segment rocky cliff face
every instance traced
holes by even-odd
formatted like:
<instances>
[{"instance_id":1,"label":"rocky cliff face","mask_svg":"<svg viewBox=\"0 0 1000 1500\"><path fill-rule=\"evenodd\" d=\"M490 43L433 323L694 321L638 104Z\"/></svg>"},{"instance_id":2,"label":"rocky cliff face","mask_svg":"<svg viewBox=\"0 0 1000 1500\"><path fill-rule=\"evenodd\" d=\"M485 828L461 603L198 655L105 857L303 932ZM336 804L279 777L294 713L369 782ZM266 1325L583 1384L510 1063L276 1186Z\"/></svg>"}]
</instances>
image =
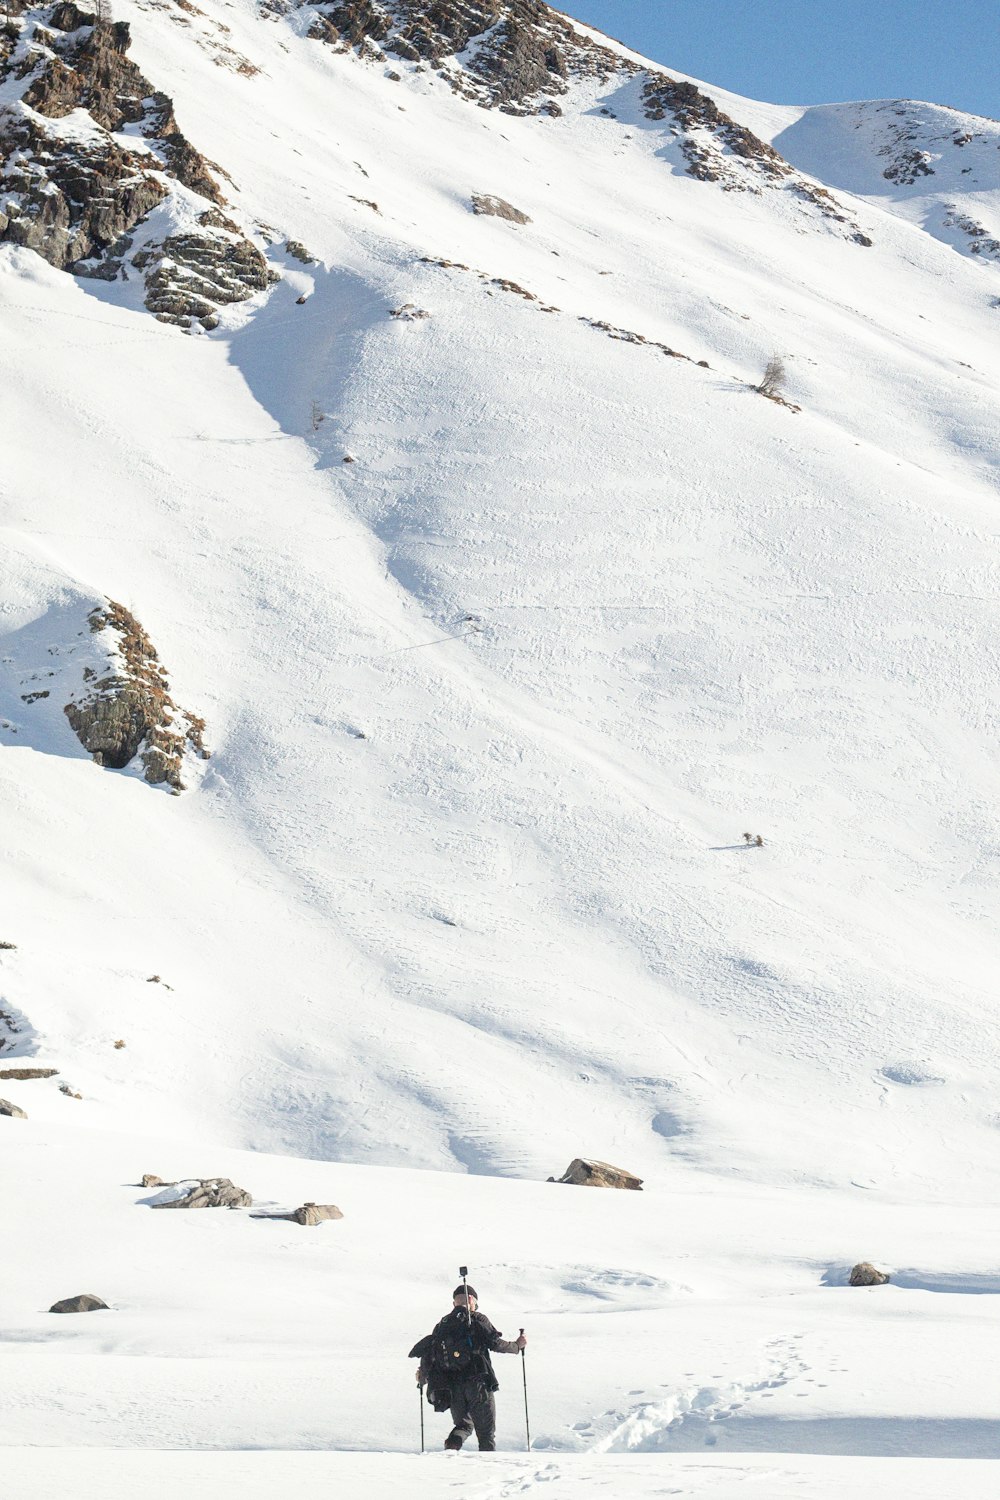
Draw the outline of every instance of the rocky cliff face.
<instances>
[{"instance_id":1,"label":"rocky cliff face","mask_svg":"<svg viewBox=\"0 0 1000 1500\"><path fill-rule=\"evenodd\" d=\"M179 130L170 98L154 88L128 56L129 25L103 21L66 0L53 6L25 8L9 17L0 32L0 83L20 85L19 97L0 106L0 240L28 247L62 270L113 280L134 270L144 276L147 306L161 319L188 329L196 319L204 327L215 326L220 305L249 298L274 280L259 249L218 208L225 201L209 164ZM188 190L180 212L164 213L162 229L153 211L178 207L177 184ZM172 233L179 221L187 232Z\"/></svg>"},{"instance_id":2,"label":"rocky cliff face","mask_svg":"<svg viewBox=\"0 0 1000 1500\"><path fill-rule=\"evenodd\" d=\"M109 600L106 606L93 609L88 617L91 632L99 637L98 648L104 658L104 671L85 666L83 687L74 691L64 711L76 735L98 764L121 770L138 757L149 784L166 784L178 792L184 789L182 771L185 754L208 758L204 742L204 721L177 706L170 696L168 679L150 639L134 616L121 605Z\"/></svg>"},{"instance_id":3,"label":"rocky cliff face","mask_svg":"<svg viewBox=\"0 0 1000 1500\"><path fill-rule=\"evenodd\" d=\"M513 114L560 113L557 97L566 93L571 77L593 75L608 77L633 66L582 34L563 16L538 0L365 0L333 0L308 7L315 13L309 35L377 59L389 55L418 65L434 67L458 93L486 107L496 107Z\"/></svg>"}]
</instances>

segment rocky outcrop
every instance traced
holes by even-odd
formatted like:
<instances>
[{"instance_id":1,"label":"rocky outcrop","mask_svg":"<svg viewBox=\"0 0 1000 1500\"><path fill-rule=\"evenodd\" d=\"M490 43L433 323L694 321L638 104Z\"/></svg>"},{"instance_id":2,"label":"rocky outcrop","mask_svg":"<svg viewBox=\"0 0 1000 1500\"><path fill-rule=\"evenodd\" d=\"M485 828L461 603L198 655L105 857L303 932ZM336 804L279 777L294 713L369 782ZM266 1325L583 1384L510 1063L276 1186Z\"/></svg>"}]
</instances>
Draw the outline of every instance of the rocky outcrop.
<instances>
[{"instance_id":1,"label":"rocky outcrop","mask_svg":"<svg viewBox=\"0 0 1000 1500\"><path fill-rule=\"evenodd\" d=\"M953 204L947 204L943 225L944 229L957 229L967 237L967 247L970 254L1000 261L1000 241L995 237L979 222L960 210Z\"/></svg>"},{"instance_id":2,"label":"rocky outcrop","mask_svg":"<svg viewBox=\"0 0 1000 1500\"><path fill-rule=\"evenodd\" d=\"M302 1226L313 1226L322 1222L342 1219L344 1215L337 1205L323 1205L307 1202L298 1208L289 1216L291 1220Z\"/></svg>"},{"instance_id":3,"label":"rocky outcrop","mask_svg":"<svg viewBox=\"0 0 1000 1500\"><path fill-rule=\"evenodd\" d=\"M208 757L203 738L205 722L177 706L170 696L168 679L150 639L132 614L121 605L109 600L106 606L93 609L88 616L91 632L101 635L106 655L106 670L98 674L92 667L84 668L84 685L63 709L77 737L99 765L121 770L139 756L146 782L168 785L176 792L183 791L182 770L185 756Z\"/></svg>"},{"instance_id":4,"label":"rocky outcrop","mask_svg":"<svg viewBox=\"0 0 1000 1500\"><path fill-rule=\"evenodd\" d=\"M792 169L773 148L719 110L714 101L704 94L690 81L676 80L664 74L649 73L642 89L644 113L648 119L659 121L670 117L684 133L679 146L688 163L687 174L705 181L726 181L724 151L753 166L763 176L780 179L791 175Z\"/></svg>"},{"instance_id":5,"label":"rocky outcrop","mask_svg":"<svg viewBox=\"0 0 1000 1500\"><path fill-rule=\"evenodd\" d=\"M517 224L522 225L531 223L530 217L507 201L495 195L473 193L471 200L474 214L498 217Z\"/></svg>"},{"instance_id":6,"label":"rocky outcrop","mask_svg":"<svg viewBox=\"0 0 1000 1500\"><path fill-rule=\"evenodd\" d=\"M456 92L485 107L495 107L512 114L561 113L556 98L566 92L570 77L588 75L607 78L632 66L578 31L565 16L538 0L398 0L323 0L308 7L314 14L308 35L377 61L388 55L422 66L431 66Z\"/></svg>"},{"instance_id":7,"label":"rocky outcrop","mask_svg":"<svg viewBox=\"0 0 1000 1500\"><path fill-rule=\"evenodd\" d=\"M193 1180L170 1185L160 1196L161 1201L152 1200L148 1206L158 1209L165 1208L188 1209L219 1208L237 1209L251 1206L253 1201L249 1192L235 1185L228 1178ZM171 1193L170 1188L183 1189L181 1193Z\"/></svg>"},{"instance_id":8,"label":"rocky outcrop","mask_svg":"<svg viewBox=\"0 0 1000 1500\"><path fill-rule=\"evenodd\" d=\"M548 1180L566 1184L602 1188L611 1188L637 1191L642 1189L642 1180L625 1170L600 1161L579 1158L573 1160L561 1178Z\"/></svg>"},{"instance_id":9,"label":"rocky outcrop","mask_svg":"<svg viewBox=\"0 0 1000 1500\"><path fill-rule=\"evenodd\" d=\"M26 1119L27 1115L24 1110L7 1100L0 1098L0 1116L5 1116L15 1118Z\"/></svg>"},{"instance_id":10,"label":"rocky outcrop","mask_svg":"<svg viewBox=\"0 0 1000 1500\"><path fill-rule=\"evenodd\" d=\"M58 1301L50 1307L49 1312L59 1314L80 1313L101 1310L110 1310L105 1302L94 1294L79 1294L79 1295Z\"/></svg>"},{"instance_id":11,"label":"rocky outcrop","mask_svg":"<svg viewBox=\"0 0 1000 1500\"><path fill-rule=\"evenodd\" d=\"M291 1222L307 1227L317 1225L322 1222L342 1219L344 1215L337 1205L321 1205L311 1202L307 1202L291 1212L258 1212L251 1216L257 1218Z\"/></svg>"},{"instance_id":12,"label":"rocky outcrop","mask_svg":"<svg viewBox=\"0 0 1000 1500\"><path fill-rule=\"evenodd\" d=\"M170 236L160 242L150 241L133 256L133 265L146 270L146 305L160 319L186 327L196 318L206 330L218 325L218 306L242 301L265 289L276 279L259 249L239 235L235 225L211 209L199 217L199 227L223 230L218 236L195 232Z\"/></svg>"},{"instance_id":13,"label":"rocky outcrop","mask_svg":"<svg viewBox=\"0 0 1000 1500\"><path fill-rule=\"evenodd\" d=\"M0 1052L15 1047L16 1039L21 1035L24 1025L23 1018L4 1008L0 1008Z\"/></svg>"},{"instance_id":14,"label":"rocky outcrop","mask_svg":"<svg viewBox=\"0 0 1000 1500\"><path fill-rule=\"evenodd\" d=\"M58 1075L58 1070L54 1068L36 1067L12 1067L10 1068L0 1069L0 1080L9 1080L24 1081L36 1079L46 1079Z\"/></svg>"},{"instance_id":15,"label":"rocky outcrop","mask_svg":"<svg viewBox=\"0 0 1000 1500\"><path fill-rule=\"evenodd\" d=\"M189 329L194 322L214 327L218 306L252 296L274 280L261 253L234 224L216 211L224 199L211 166L178 129L171 100L147 79L129 57L129 24L105 21L67 0L52 7L30 7L5 24L0 62L0 81L21 86L19 97L0 106L0 240L30 248L54 265L83 276L115 281L131 268L146 269L147 306L161 319ZM170 217L191 220L190 234L158 239L150 216L169 199L181 210ZM204 203L200 212L175 194L178 182Z\"/></svg>"},{"instance_id":16,"label":"rocky outcrop","mask_svg":"<svg viewBox=\"0 0 1000 1500\"><path fill-rule=\"evenodd\" d=\"M880 1285L890 1282L890 1276L878 1270L869 1262L862 1262L855 1265L852 1269L849 1276L849 1284L854 1287Z\"/></svg>"},{"instance_id":17,"label":"rocky outcrop","mask_svg":"<svg viewBox=\"0 0 1000 1500\"><path fill-rule=\"evenodd\" d=\"M720 110L714 101L689 81L675 79L665 74L648 72L641 92L645 116L652 121L670 121L680 154L687 164L686 173L697 180L720 184L724 190L757 192L766 187L786 190L830 222L844 227L842 232L854 242L869 247L871 243L828 190L800 176L774 148Z\"/></svg>"},{"instance_id":18,"label":"rocky outcrop","mask_svg":"<svg viewBox=\"0 0 1000 1500\"><path fill-rule=\"evenodd\" d=\"M397 308L390 310L390 317L402 322L417 322L431 318L430 312L411 303L406 303Z\"/></svg>"},{"instance_id":19,"label":"rocky outcrop","mask_svg":"<svg viewBox=\"0 0 1000 1500\"><path fill-rule=\"evenodd\" d=\"M285 246L286 253L304 265L317 264L317 258L300 242L294 239L287 239Z\"/></svg>"}]
</instances>

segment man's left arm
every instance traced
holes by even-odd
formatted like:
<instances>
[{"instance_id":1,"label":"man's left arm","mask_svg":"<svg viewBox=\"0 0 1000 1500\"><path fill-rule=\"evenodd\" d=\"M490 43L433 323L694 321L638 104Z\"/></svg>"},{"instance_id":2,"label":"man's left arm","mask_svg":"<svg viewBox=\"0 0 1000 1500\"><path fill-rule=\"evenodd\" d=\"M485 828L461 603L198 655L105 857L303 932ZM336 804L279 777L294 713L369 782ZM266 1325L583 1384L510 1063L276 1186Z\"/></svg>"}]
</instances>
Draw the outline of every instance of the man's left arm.
<instances>
[{"instance_id":1,"label":"man's left arm","mask_svg":"<svg viewBox=\"0 0 1000 1500\"><path fill-rule=\"evenodd\" d=\"M517 1340L504 1340L499 1332L483 1314L484 1333L487 1337L487 1342L490 1352L510 1354L516 1354L522 1351L527 1343L522 1333Z\"/></svg>"}]
</instances>

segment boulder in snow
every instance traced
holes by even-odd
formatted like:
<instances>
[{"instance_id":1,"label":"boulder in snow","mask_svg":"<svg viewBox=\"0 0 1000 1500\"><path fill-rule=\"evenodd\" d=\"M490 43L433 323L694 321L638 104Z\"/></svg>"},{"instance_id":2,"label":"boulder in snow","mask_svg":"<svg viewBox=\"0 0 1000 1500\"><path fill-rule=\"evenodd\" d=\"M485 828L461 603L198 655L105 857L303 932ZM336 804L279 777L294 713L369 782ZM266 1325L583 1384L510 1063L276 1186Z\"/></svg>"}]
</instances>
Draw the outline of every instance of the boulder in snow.
<instances>
[{"instance_id":1,"label":"boulder in snow","mask_svg":"<svg viewBox=\"0 0 1000 1500\"><path fill-rule=\"evenodd\" d=\"M251 1207L253 1199L249 1192L233 1184L231 1180L223 1178L186 1180L165 1186L163 1190L148 1202L151 1208L179 1208L188 1209L211 1208L238 1208Z\"/></svg>"},{"instance_id":2,"label":"boulder in snow","mask_svg":"<svg viewBox=\"0 0 1000 1500\"><path fill-rule=\"evenodd\" d=\"M495 195L474 193L471 199L474 213L478 215L495 216L520 225L530 224L531 220L529 216L505 200Z\"/></svg>"},{"instance_id":3,"label":"boulder in snow","mask_svg":"<svg viewBox=\"0 0 1000 1500\"><path fill-rule=\"evenodd\" d=\"M58 1314L79 1313L100 1310L109 1310L108 1305L101 1299L93 1294L79 1294L79 1295L58 1301L51 1306L49 1312Z\"/></svg>"},{"instance_id":4,"label":"boulder in snow","mask_svg":"<svg viewBox=\"0 0 1000 1500\"><path fill-rule=\"evenodd\" d=\"M306 1202L288 1217L293 1221L304 1226L312 1226L327 1220L334 1220L343 1218L343 1212L335 1205L320 1205L310 1202Z\"/></svg>"},{"instance_id":5,"label":"boulder in snow","mask_svg":"<svg viewBox=\"0 0 1000 1500\"><path fill-rule=\"evenodd\" d=\"M57 1075L58 1070L53 1068L27 1067L13 1067L0 1070L0 1079L9 1080L29 1080L39 1078L48 1078Z\"/></svg>"},{"instance_id":6,"label":"boulder in snow","mask_svg":"<svg viewBox=\"0 0 1000 1500\"><path fill-rule=\"evenodd\" d=\"M17 1118L27 1118L26 1112L14 1104L4 1099L0 1098L0 1116L7 1116Z\"/></svg>"},{"instance_id":7,"label":"boulder in snow","mask_svg":"<svg viewBox=\"0 0 1000 1500\"><path fill-rule=\"evenodd\" d=\"M293 1222L305 1226L314 1226L324 1221L341 1219L345 1216L336 1205L318 1205L312 1202L307 1202L295 1210L288 1212L258 1212L251 1217Z\"/></svg>"},{"instance_id":8,"label":"boulder in snow","mask_svg":"<svg viewBox=\"0 0 1000 1500\"><path fill-rule=\"evenodd\" d=\"M604 1188L635 1190L642 1190L642 1180L625 1170L604 1162L578 1158L573 1160L561 1178L552 1180L567 1184Z\"/></svg>"},{"instance_id":9,"label":"boulder in snow","mask_svg":"<svg viewBox=\"0 0 1000 1500\"><path fill-rule=\"evenodd\" d=\"M890 1276L878 1270L869 1262L859 1262L850 1271L849 1282L850 1286L868 1286L885 1284L890 1281Z\"/></svg>"}]
</instances>

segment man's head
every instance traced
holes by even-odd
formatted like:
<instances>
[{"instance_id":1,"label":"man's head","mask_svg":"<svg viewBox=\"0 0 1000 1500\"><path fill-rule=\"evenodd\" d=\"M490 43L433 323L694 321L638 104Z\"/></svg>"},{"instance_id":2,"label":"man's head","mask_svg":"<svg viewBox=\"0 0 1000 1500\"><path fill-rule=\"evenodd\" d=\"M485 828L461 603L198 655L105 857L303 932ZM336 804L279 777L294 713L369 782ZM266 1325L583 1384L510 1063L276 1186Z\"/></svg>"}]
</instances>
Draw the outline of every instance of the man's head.
<instances>
[{"instance_id":1,"label":"man's head","mask_svg":"<svg viewBox=\"0 0 1000 1500\"><path fill-rule=\"evenodd\" d=\"M467 1305L470 1312L476 1311L478 1304L478 1297L475 1289L471 1286L458 1285L453 1292L453 1302L455 1307L464 1309ZM468 1303L466 1297L466 1291L468 1295Z\"/></svg>"}]
</instances>

